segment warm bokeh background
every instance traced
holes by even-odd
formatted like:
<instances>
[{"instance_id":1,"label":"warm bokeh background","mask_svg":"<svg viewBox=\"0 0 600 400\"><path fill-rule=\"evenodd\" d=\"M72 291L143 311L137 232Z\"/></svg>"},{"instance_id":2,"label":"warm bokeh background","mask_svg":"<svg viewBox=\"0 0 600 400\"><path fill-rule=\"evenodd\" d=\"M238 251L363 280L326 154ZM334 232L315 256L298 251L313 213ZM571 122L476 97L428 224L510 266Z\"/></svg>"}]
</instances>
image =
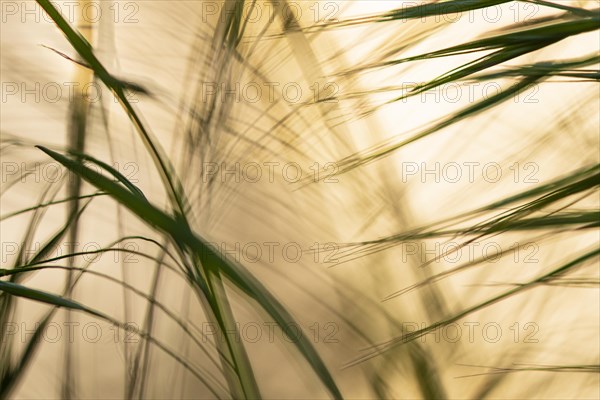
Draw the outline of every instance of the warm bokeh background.
<instances>
[{"instance_id":1,"label":"warm bokeh background","mask_svg":"<svg viewBox=\"0 0 600 400\"><path fill-rule=\"evenodd\" d=\"M560 75L531 86L516 97L450 125L380 158L325 180L314 182L315 164L326 177L331 163L383 144L400 143L449 116L516 83L517 77L504 76L481 82L467 77L401 101L397 98L413 83L429 81L486 53L468 54L396 64L386 62L438 50L498 32L516 23L553 22L564 11L533 2L509 2L462 14L394 21L352 20L410 6L400 1L295 1L246 3L242 16L250 16L241 34L225 24L221 12L236 2L194 1L55 2L91 42L99 59L113 76L145 89L131 92L130 101L173 164L189 198L191 228L248 268L291 311L326 363L347 398L427 398L425 386L439 384L448 398L598 398L599 322L598 260L595 256L568 275L568 282L538 286L466 315L455 323L353 366L346 364L373 350L369 347L445 319L548 272L598 246L598 229L554 225L544 229L510 229L482 237L457 232L494 216L496 212L448 224L458 234L420 239L416 230L465 213L599 162L598 63L583 68L596 73L595 80ZM176 354L178 360L138 336L82 312L58 310L12 394L13 398L63 398L67 373L73 383L71 395L76 398L202 398L215 396L182 365L182 361L220 383L219 393L227 393L225 379L206 354L218 359L205 311L186 279L157 261L174 266L178 263L140 235L164 243L164 238L106 195L92 199L78 222L75 248L66 234L47 258L110 247L130 249L136 253L104 252L88 267L117 281L85 273L71 291L73 300L148 331ZM44 145L62 152L73 147L73 130L84 114L84 152L113 166L135 184L156 207L166 207L168 197L152 160L126 113L107 88L96 82L88 109L72 88L91 84L91 71L75 63L78 54L34 1L2 1L1 56L2 212L2 269L14 268L21 249L31 256L65 223L69 202L10 217L14 211L67 197L73 177L32 145ZM256 303L227 283L228 296L264 398L321 398L329 396L313 371ZM19 298L10 317L4 319L3 356L17 361L49 305ZM578 59L599 53L600 41L597 28L508 61L486 72L546 61ZM598 192L596 187L542 209L536 217L563 211L598 210ZM29 274L20 284L58 294L65 290L66 271L50 269ZM435 275L473 262L461 272L383 302L386 297ZM590 11L599 5L594 1L555 1ZM407 233L407 240L390 240L391 246L363 243ZM530 370L554 366L582 367L565 373ZM92 255L74 257L69 265L84 267ZM155 308L150 319L150 297L171 313ZM474 262L499 250L504 258ZM214 92L223 84L229 90L224 99ZM79 192L88 195L96 190L85 182ZM459 243L466 245L455 253L444 253ZM305 180L293 179L299 165ZM493 368L529 369L517 373ZM252 183L257 164L262 176ZM77 324L69 341L69 322Z\"/></svg>"}]
</instances>

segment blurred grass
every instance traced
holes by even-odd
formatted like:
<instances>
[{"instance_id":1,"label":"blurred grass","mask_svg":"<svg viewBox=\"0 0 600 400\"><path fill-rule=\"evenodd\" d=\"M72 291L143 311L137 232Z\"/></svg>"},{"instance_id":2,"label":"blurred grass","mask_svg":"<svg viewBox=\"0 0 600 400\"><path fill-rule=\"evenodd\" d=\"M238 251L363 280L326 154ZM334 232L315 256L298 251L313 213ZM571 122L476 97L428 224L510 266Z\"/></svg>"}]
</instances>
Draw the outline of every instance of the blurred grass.
<instances>
[{"instance_id":1,"label":"blurred grass","mask_svg":"<svg viewBox=\"0 0 600 400\"><path fill-rule=\"evenodd\" d=\"M432 18L509 5L509 0L448 0L397 9L370 16L351 17L305 25L305 19L281 16L275 36L265 34L276 22L270 19L259 32L249 26L248 6L257 7L253 1L226 0L206 38L200 30L188 68L186 96L173 106L179 112L173 141L182 140L180 157L166 150L127 93L151 93L142 85L116 77L90 44L91 33L74 28L49 0L36 1L51 18L77 56L53 50L82 73L77 81L99 80L117 99L158 174L166 198L145 191L87 147L93 109L80 95L72 104L66 148L36 147L72 173L63 198L58 197L64 182L46 185L36 205L2 214L1 221L29 215L21 250L12 265L2 265L0 293L0 398L10 397L31 367L44 330L61 307L67 310L66 321L72 320L71 310L132 330L117 317L77 301L74 290L83 274L112 281L147 301L143 327L133 331L144 340L143 345L126 351L124 398L153 397L146 386L152 375L151 347L155 345L206 387L208 396L218 398L263 398L260 362L244 343L225 335L208 346L189 325L205 319L217 325L222 332L239 332L239 302L253 306L284 331L289 324L301 324L285 298L280 297L259 271L214 250L209 244L210 231L220 229L218 210L244 194L212 180L203 185L201 178L190 173L203 162L242 159L264 154L314 161L328 155L337 157L334 174L322 174L320 180L339 179L345 182L311 198L310 192L321 182L307 182L300 188L319 209L337 211L342 203L363 228L347 230L344 222L307 212L305 217L325 235L330 226L343 232L338 269L350 268L350 262L362 261L359 279L327 282L336 294L326 306L358 340L349 340L347 346L358 353L357 342L368 345L360 354L337 354L365 380L341 379L339 370L302 331L295 342L293 357L317 379L331 398L356 397L354 385L368 385L357 392L380 398L412 398L414 393L423 398L486 398L503 389L507 373L535 371L553 375L566 372L598 373L598 366L585 360L571 360L562 365L524 367L488 366L493 372L481 374L478 387L457 394L441 359L455 348L438 349L419 342L425 335L489 308L550 286L560 286L567 298L598 287L597 277L579 278L572 273L598 263L600 159L581 160L529 189L499 195L485 204L457 213L444 201L451 218L433 217L433 223L407 223L404 182L381 178L395 169L393 163L374 169L412 145L428 142L458 125L470 133L453 132L453 140L465 147L479 135L472 120L499 123L497 111L533 85L551 85L558 78L571 78L565 84L575 92L580 84L598 84L600 52L591 45L575 57L558 58L554 45L600 31L600 11L594 2L526 1L554 14L487 31L478 39L457 38L461 43L411 55L403 54L444 33L444 23L416 25ZM398 260L389 261L381 251L392 251L402 244L430 240L458 240L461 246L517 235L523 243L534 235L539 241L552 241L561 254L535 270L534 278L505 276L499 285L513 287L499 293L488 286L483 299L455 299L454 288L436 286L444 280L489 264L485 256L436 273L423 270L447 254L422 262L416 257L409 262L422 273L414 284L406 274L400 275L407 283L392 293L381 293L397 274ZM266 80L272 64L293 58L299 70L289 73L322 86L329 74L352 88L358 77L439 59L447 60L443 74L431 73L426 81L372 108L368 103L374 94L388 91L373 83L365 90L340 94L340 102L328 103L321 98L292 107L255 103L256 118L250 119L234 103L201 102L201 81L230 82L247 74ZM79 254L73 246L59 258L50 255L63 240L77 243L82 216L100 198L108 198L146 225L149 235L137 237L158 247L159 255L135 251L155 267L147 292L126 279L124 264L122 279L76 265ZM470 103L436 118L424 112L424 129L381 136L371 129L335 123L345 112L361 118L449 84L495 80L505 82L502 92ZM356 65L333 52L324 55L318 41L326 34L341 34L354 26L385 33L392 50L375 53ZM203 314L179 316L157 298L164 274L173 272L184 282L202 306ZM30 339L19 349L6 329L17 317L18 297L49 305ZM153 333L161 320L155 320L155 308L166 314L207 357L202 361L180 354ZM43 214L65 204L65 221L32 257L24 252L46 225ZM78 398L81 375L73 363L74 347L65 345L61 398ZM402 302L422 311L428 326L406 333L400 323L413 312L402 310L400 318L372 298ZM40 272L67 272L61 294L28 285L28 277ZM559 142L581 134L597 148L597 124L580 134L576 123L570 132L556 128L550 132ZM392 234L373 222L367 211L373 202L380 205L374 219L393 214ZM31 148L20 136L6 136L3 129L2 152L7 153L16 144ZM376 270L374 296L360 278L383 266L391 268ZM280 201L276 198L254 204L247 198L251 214ZM271 127L257 136L253 131L261 118L273 119ZM312 295L313 288L282 273L282 278ZM582 236L582 247L572 249L563 235ZM319 275L305 269L306 278L330 280L340 275ZM302 127L323 126L316 137L304 132ZM500 255L504 261L522 246L514 246ZM2 181L3 195L19 183ZM406 43L402 38L419 28L423 30ZM326 57L335 58L338 63L331 73ZM536 387L525 385L522 394L533 395ZM566 105L566 109L578 109L586 100ZM113 252L115 241L97 252ZM539 132L547 128L547 121L539 121ZM597 325L588 340L598 339ZM403 388L407 379L418 389ZM167 391L178 398L175 385ZM598 382L591 379L588 394ZM272 210L275 219L286 217ZM66 266L52 264L64 259ZM515 157L527 149L514 150ZM586 239L586 231L597 235ZM345 305L337 309L338 298ZM344 311L353 305L358 311ZM376 238L360 240L367 234ZM598 362L598 352L590 355Z\"/></svg>"}]
</instances>

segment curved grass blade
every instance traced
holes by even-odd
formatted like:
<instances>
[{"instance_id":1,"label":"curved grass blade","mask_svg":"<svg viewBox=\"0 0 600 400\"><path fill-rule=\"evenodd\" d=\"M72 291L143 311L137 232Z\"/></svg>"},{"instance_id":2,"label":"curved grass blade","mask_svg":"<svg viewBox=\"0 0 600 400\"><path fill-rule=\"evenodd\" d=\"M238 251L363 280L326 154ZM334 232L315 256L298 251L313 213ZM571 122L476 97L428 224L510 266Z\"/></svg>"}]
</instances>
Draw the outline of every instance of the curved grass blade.
<instances>
[{"instance_id":1,"label":"curved grass blade","mask_svg":"<svg viewBox=\"0 0 600 400\"><path fill-rule=\"evenodd\" d=\"M25 298L51 305L84 312L102 319L122 328L129 330L133 330L141 336L151 341L172 357L179 362L204 383L209 390L218 398L221 398L217 393L201 374L200 374L181 358L170 350L163 344L154 338L143 332L138 331L124 324L120 323L114 319L96 310L92 309L74 301L43 291L26 287L21 285L10 282L0 281L0 290L13 296ZM35 333L39 332L40 337L36 337L30 341L31 344L39 342L43 329L38 328ZM28 354L33 353L29 345L27 350ZM53 312L47 315L46 319L50 318Z\"/></svg>"},{"instance_id":2,"label":"curved grass blade","mask_svg":"<svg viewBox=\"0 0 600 400\"><path fill-rule=\"evenodd\" d=\"M148 202L142 200L128 190L85 166L62 155L46 148L38 146L44 152L70 170L101 190L109 194L117 201L126 207L146 223L168 234L176 245L186 249L190 253L200 258L202 265L221 273L257 303L282 328L294 322L293 318L281 303L251 274L242 266L218 255L207 242L192 232L187 224L183 223L179 217L166 214ZM296 341L295 345L333 397L341 400L342 395L328 369L311 343L304 333L300 332ZM210 292L204 281L203 290Z\"/></svg>"},{"instance_id":3,"label":"curved grass blade","mask_svg":"<svg viewBox=\"0 0 600 400\"><path fill-rule=\"evenodd\" d=\"M167 194L173 206L178 209L183 214L185 209L185 205L182 196L181 184L176 177L175 171L172 165L168 161L159 145L152 138L149 131L145 127L141 119L133 108L127 97L124 87L118 79L114 78L96 57L90 44L84 37L71 26L49 0L35 0L56 24L72 46L77 52L81 58L93 71L96 76L115 94L139 133L145 145L149 151L157 168L163 182L167 190Z\"/></svg>"},{"instance_id":4,"label":"curved grass blade","mask_svg":"<svg viewBox=\"0 0 600 400\"><path fill-rule=\"evenodd\" d=\"M85 311L89 314L103 318L103 314L87 308L78 303L59 296L35 289L30 288L16 283L4 281L0 281L0 290L11 295L26 298L44 303L66 308L77 310Z\"/></svg>"},{"instance_id":5,"label":"curved grass blade","mask_svg":"<svg viewBox=\"0 0 600 400\"><path fill-rule=\"evenodd\" d=\"M590 251L563 265L555 269L550 272L528 282L521 284L514 288L489 299L476 305L470 307L446 319L437 322L425 328L410 333L401 337L392 339L375 347L375 350L356 359L348 363L347 366L355 365L377 356L393 347L407 343L425 335L430 332L457 321L473 313L524 291L547 283L558 277L560 277L574 268L600 255L600 248L595 248Z\"/></svg>"}]
</instances>

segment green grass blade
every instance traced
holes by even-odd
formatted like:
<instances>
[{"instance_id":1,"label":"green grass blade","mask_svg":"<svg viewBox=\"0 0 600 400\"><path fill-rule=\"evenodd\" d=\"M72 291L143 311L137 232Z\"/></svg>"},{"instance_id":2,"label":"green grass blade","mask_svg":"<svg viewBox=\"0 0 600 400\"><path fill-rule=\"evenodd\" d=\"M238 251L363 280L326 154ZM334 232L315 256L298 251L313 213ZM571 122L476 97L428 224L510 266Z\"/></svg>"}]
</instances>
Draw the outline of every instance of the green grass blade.
<instances>
[{"instance_id":1,"label":"green grass blade","mask_svg":"<svg viewBox=\"0 0 600 400\"><path fill-rule=\"evenodd\" d=\"M293 318L279 301L251 274L243 267L221 257L215 253L207 242L191 232L188 225L181 222L180 218L168 215L148 202L141 199L120 185L81 164L42 146L38 146L41 150L73 172L101 190L109 194L148 224L168 234L177 245L186 247L194 254L200 257L202 264L220 272L250 297L256 301L274 320L282 328L294 322ZM316 350L304 333L300 332L298 339L294 343L295 345L333 397L337 399L342 398L341 393L329 371ZM203 285L203 291L209 292L207 287Z\"/></svg>"}]
</instances>

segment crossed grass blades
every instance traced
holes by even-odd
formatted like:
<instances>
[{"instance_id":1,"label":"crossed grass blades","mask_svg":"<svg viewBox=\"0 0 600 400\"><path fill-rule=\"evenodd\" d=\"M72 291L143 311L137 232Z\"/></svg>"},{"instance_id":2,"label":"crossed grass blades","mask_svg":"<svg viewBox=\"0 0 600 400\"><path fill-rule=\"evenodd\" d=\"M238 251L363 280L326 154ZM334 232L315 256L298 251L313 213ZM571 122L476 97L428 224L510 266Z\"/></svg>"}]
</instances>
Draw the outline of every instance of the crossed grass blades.
<instances>
[{"instance_id":1,"label":"crossed grass blades","mask_svg":"<svg viewBox=\"0 0 600 400\"><path fill-rule=\"evenodd\" d=\"M134 239L147 241L161 249L160 257L140 253L158 266L152 291L156 291L160 268L171 269L185 280L204 308L206 316L224 332L237 329L226 285L238 288L248 302L261 310L283 329L296 319L280 300L243 265L213 250L190 223L190 214L195 205L175 167L127 97L127 89L149 94L144 88L114 77L96 56L88 36L71 26L48 0L36 0L40 7L49 15L77 55L75 59L55 50L60 55L74 62L84 71L82 79L97 79L116 96L151 157L168 198L167 206L161 207L112 166L85 153L87 111L81 99L75 101L71 114L69 147L65 153L42 146L36 148L74 174L66 198L57 200L60 188L48 187L36 206L1 216L3 220L28 213L32 215L23 243L31 242L48 207L69 206L65 222L32 257L21 251L14 264L0 270L2 344L0 351L0 398L9 396L32 364L44 330L59 308L84 313L132 331L145 340L145 353L152 345L169 355L206 387L215 398L261 398L260 386L244 345L227 335L214 342L219 360L206 351L207 361L220 366L221 378L174 352L169 345L153 336L151 321L141 329L133 329L112 316L69 298L84 273L112 281L146 299L151 306L147 316L151 319L154 306L167 313L201 349L203 345L180 317L168 310L150 294L139 291L125 281L75 264L73 260L81 254L74 251L52 258L53 249L68 235L72 243L77 240L79 219L97 197L109 197L149 227L162 241L140 236ZM413 88L377 108L415 96L449 83L510 79L514 84L502 92L469 105L431 124L409 138L394 138L343 157L338 163L338 174L356 173L367 164L394 155L399 149L475 116L485 115L531 86L555 78L567 78L574 88L578 82L598 82L599 72L588 67L597 66L600 59L597 49L576 58L543 61L515 66L506 64L521 56L535 53L568 38L600 30L600 9L584 7L585 2L524 1L555 11L554 17L531 20L468 42L409 57L377 59L338 74L343 77L425 60L471 54L474 59ZM371 256L406 242L440 238L459 238L464 246L488 238L517 233L525 237L540 232L544 239L570 232L598 232L600 217L597 202L584 200L597 198L600 181L599 163L571 170L529 189L504 197L469 212L386 237L345 244L340 255L342 261ZM413 370L422 398L451 397L439 376L438 366L417 339L485 308L543 286L558 285L582 290L599 287L597 279L570 277L572 273L598 261L598 242L569 259L558 261L529 281L503 283L508 289L454 312L440 306L432 315L434 321L425 328L406 334L375 302L365 307L388 317L394 337L383 342L375 340L356 323L346 320L348 327L371 345L359 356L349 360L345 367L355 368L376 357L383 360L368 379L374 396L389 397L384 369L403 356ZM282 21L283 35L291 36L290 45L306 51L311 33L360 25L397 24L406 21L483 9L504 4L510 0L447 0L394 10L378 15L321 23L303 28L297 20ZM17 297L52 305L23 349L17 353L5 329L15 312ZM223 17L215 32L212 51L225 53L224 59L235 58L245 32L244 1L227 1ZM301 332L294 342L295 351L332 398L344 397L331 369L340 367L328 365L307 336ZM523 371L543 371L547 373L597 373L599 367L582 362L578 365L496 367L477 393L482 398L490 395L508 373ZM56 294L26 286L27 277L41 270L69 271L63 293ZM486 258L478 258L391 293L385 301L425 288L450 276L485 265ZM126 389L126 397L143 396L149 360L138 353L132 362L134 367ZM76 375L68 347L65 351L63 397L75 397ZM96 252L127 251L114 248L118 242L131 238L126 236ZM23 139L3 140L3 152L13 144L28 145ZM397 44L402 51L427 37L416 34L414 43ZM110 175L111 179L88 167L90 162ZM96 190L92 193L83 193L83 180ZM356 110L363 117L377 110ZM17 182L4 183L3 194ZM406 346L407 352L396 352L398 346ZM499 255L505 258L514 248Z\"/></svg>"}]
</instances>

